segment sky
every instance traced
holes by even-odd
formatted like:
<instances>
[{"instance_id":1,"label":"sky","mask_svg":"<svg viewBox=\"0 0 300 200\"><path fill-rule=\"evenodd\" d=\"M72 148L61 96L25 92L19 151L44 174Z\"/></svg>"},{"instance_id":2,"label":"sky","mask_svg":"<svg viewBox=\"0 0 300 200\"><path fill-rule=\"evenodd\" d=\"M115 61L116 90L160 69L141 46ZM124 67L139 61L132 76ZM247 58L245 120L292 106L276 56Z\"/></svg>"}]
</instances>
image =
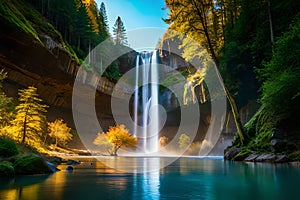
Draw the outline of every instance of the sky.
<instances>
[{"instance_id":1,"label":"sky","mask_svg":"<svg viewBox=\"0 0 300 200\"><path fill-rule=\"evenodd\" d=\"M155 34L150 34L149 36L145 36L149 40L156 44L159 38L161 38L162 32L161 30L166 30L168 26L162 19L167 17L168 10L164 9L165 5L164 4L164 0L96 0L99 7L102 2L104 2L106 8L106 12L108 17L110 31L112 34L112 28L118 16L120 16L124 24L126 30L128 31L129 35L128 39L130 45L131 43L130 32L139 29L154 27L161 29Z\"/></svg>"}]
</instances>

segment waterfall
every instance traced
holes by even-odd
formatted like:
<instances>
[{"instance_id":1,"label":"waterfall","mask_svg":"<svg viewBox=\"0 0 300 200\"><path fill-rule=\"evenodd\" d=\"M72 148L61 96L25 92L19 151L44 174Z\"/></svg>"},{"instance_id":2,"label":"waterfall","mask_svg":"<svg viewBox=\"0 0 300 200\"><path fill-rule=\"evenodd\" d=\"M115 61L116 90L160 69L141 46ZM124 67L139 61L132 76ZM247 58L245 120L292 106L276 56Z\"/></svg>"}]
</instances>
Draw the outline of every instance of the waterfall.
<instances>
[{"instance_id":1,"label":"waterfall","mask_svg":"<svg viewBox=\"0 0 300 200\"><path fill-rule=\"evenodd\" d=\"M136 61L135 85L134 102L134 122L135 120L134 134L138 139L138 149L143 153L154 153L158 151L159 129L159 121L158 98L159 87L158 84L159 77L157 61L157 50L152 52L142 52L137 56ZM136 128L141 124L142 129Z\"/></svg>"}]
</instances>

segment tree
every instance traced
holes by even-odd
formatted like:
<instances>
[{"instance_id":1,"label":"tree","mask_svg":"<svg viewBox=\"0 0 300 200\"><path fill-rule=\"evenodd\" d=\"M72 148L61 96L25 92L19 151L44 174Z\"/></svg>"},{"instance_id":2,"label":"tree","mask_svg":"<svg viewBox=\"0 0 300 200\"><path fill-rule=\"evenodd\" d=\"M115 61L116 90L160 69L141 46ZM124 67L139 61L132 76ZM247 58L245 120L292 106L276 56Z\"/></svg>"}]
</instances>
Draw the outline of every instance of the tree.
<instances>
[{"instance_id":1,"label":"tree","mask_svg":"<svg viewBox=\"0 0 300 200\"><path fill-rule=\"evenodd\" d=\"M114 146L109 140L109 139L105 133L98 133L98 134L94 141L93 142L93 143L101 148L101 151L106 152L110 155L113 155L114 153Z\"/></svg>"},{"instance_id":2,"label":"tree","mask_svg":"<svg viewBox=\"0 0 300 200\"><path fill-rule=\"evenodd\" d=\"M109 29L108 18L106 12L105 4L102 2L100 6L100 11L101 21L104 28L106 35L107 33L106 38L109 37Z\"/></svg>"},{"instance_id":3,"label":"tree","mask_svg":"<svg viewBox=\"0 0 300 200\"><path fill-rule=\"evenodd\" d=\"M49 136L55 139L55 150L58 144L59 145L62 147L65 147L67 143L71 140L73 136L71 133L71 128L69 128L65 122L61 119L57 119L53 122L49 122L48 124Z\"/></svg>"},{"instance_id":4,"label":"tree","mask_svg":"<svg viewBox=\"0 0 300 200\"><path fill-rule=\"evenodd\" d=\"M19 100L20 104L16 108L16 117L11 124L15 128L21 143L27 144L31 146L38 146L40 143L42 134L45 130L46 120L46 116L43 114L47 112L46 109L48 106L41 104L42 100L38 96L37 92L37 88L31 86L26 89L19 90Z\"/></svg>"},{"instance_id":5,"label":"tree","mask_svg":"<svg viewBox=\"0 0 300 200\"><path fill-rule=\"evenodd\" d=\"M169 141L168 137L164 136L161 136L159 139L159 147L161 148L165 147L168 143Z\"/></svg>"},{"instance_id":6,"label":"tree","mask_svg":"<svg viewBox=\"0 0 300 200\"><path fill-rule=\"evenodd\" d=\"M108 131L106 133L99 134L97 136L94 141L94 144L103 144L107 143L107 140L103 139L103 134L107 137L108 141L113 145L113 149L111 155L117 156L117 152L122 146L133 149L136 149L137 142L137 138L131 135L130 136L129 130L124 127L126 126L122 124L120 125L114 126L110 126Z\"/></svg>"},{"instance_id":7,"label":"tree","mask_svg":"<svg viewBox=\"0 0 300 200\"><path fill-rule=\"evenodd\" d=\"M123 45L127 46L128 44L126 33L126 30L124 25L120 17L118 15L118 17L114 25L113 29L114 39L114 43L119 45Z\"/></svg>"},{"instance_id":8,"label":"tree","mask_svg":"<svg viewBox=\"0 0 300 200\"><path fill-rule=\"evenodd\" d=\"M199 1L193 0L182 1L178 0L166 0L166 4L170 11L168 18L164 21L170 24L170 29L181 32L186 34L194 40L198 42L205 47L205 48L210 54L213 60L218 68L218 60L217 58L224 43L224 34L222 24L220 22L222 18L221 18L214 1L210 0ZM242 125L237 107L234 99L229 91L223 83L223 88L226 94L228 100L230 104L239 137L242 145L244 141L244 130ZM194 84L199 85L202 83L203 79L196 76L198 78L194 81ZM217 77L222 83L223 81L218 71L217 70ZM196 57L200 55L195 54L192 58L191 56L187 61ZM186 48L190 48L190 44L184 47ZM202 82L197 82L198 79Z\"/></svg>"},{"instance_id":9,"label":"tree","mask_svg":"<svg viewBox=\"0 0 300 200\"><path fill-rule=\"evenodd\" d=\"M180 149L186 149L191 142L191 140L189 136L183 133L184 134L181 134L178 140L178 144Z\"/></svg>"}]
</instances>

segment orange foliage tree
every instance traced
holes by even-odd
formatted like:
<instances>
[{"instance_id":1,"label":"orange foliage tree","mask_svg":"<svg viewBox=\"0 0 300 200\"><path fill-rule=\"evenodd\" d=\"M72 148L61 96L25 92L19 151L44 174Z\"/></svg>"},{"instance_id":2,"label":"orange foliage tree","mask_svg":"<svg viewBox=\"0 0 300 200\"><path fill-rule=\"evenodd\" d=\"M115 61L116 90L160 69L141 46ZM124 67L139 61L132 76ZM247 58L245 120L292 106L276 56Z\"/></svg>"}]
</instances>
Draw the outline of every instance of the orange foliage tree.
<instances>
[{"instance_id":1,"label":"orange foliage tree","mask_svg":"<svg viewBox=\"0 0 300 200\"><path fill-rule=\"evenodd\" d=\"M136 149L137 145L137 137L133 136L130 134L128 129L126 129L125 125L121 124L121 125L114 126L110 126L108 131L105 133L104 133L108 140L113 146L113 151L112 149L111 155L117 156L117 152L122 146L125 147L133 149ZM94 144L99 145L106 145L101 142L102 141L106 141L98 137L102 137L103 134L98 134L94 141Z\"/></svg>"}]
</instances>

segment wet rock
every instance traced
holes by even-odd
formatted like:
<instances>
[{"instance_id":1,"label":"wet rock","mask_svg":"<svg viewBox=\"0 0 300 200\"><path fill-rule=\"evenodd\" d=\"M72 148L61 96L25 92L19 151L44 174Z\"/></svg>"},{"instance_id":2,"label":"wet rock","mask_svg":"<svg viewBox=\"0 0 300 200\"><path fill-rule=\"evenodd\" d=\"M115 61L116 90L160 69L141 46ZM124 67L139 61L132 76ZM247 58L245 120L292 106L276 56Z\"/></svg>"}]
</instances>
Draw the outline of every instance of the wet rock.
<instances>
[{"instance_id":1,"label":"wet rock","mask_svg":"<svg viewBox=\"0 0 300 200\"><path fill-rule=\"evenodd\" d=\"M46 161L46 163L48 166L52 171L53 172L61 171L57 168L56 167L56 166L50 162L48 161Z\"/></svg>"},{"instance_id":2,"label":"wet rock","mask_svg":"<svg viewBox=\"0 0 300 200\"><path fill-rule=\"evenodd\" d=\"M66 171L70 172L74 170L74 167L70 165L69 164L66 168Z\"/></svg>"},{"instance_id":3,"label":"wet rock","mask_svg":"<svg viewBox=\"0 0 300 200\"><path fill-rule=\"evenodd\" d=\"M255 160L259 155L259 154L254 153L250 155L243 161L250 162L254 162Z\"/></svg>"},{"instance_id":4,"label":"wet rock","mask_svg":"<svg viewBox=\"0 0 300 200\"><path fill-rule=\"evenodd\" d=\"M80 161L72 160L68 160L67 163L67 165L77 165L81 163Z\"/></svg>"},{"instance_id":5,"label":"wet rock","mask_svg":"<svg viewBox=\"0 0 300 200\"><path fill-rule=\"evenodd\" d=\"M285 155L277 155L276 158L275 163L279 163L288 162L289 160L289 158Z\"/></svg>"},{"instance_id":6,"label":"wet rock","mask_svg":"<svg viewBox=\"0 0 300 200\"><path fill-rule=\"evenodd\" d=\"M232 149L228 149L225 153L224 158L226 160L233 160L233 159L237 154L241 152L241 149L239 148L230 148Z\"/></svg>"},{"instance_id":7,"label":"wet rock","mask_svg":"<svg viewBox=\"0 0 300 200\"><path fill-rule=\"evenodd\" d=\"M274 162L276 159L276 155L272 154L265 153L260 155L255 159L255 162Z\"/></svg>"}]
</instances>

